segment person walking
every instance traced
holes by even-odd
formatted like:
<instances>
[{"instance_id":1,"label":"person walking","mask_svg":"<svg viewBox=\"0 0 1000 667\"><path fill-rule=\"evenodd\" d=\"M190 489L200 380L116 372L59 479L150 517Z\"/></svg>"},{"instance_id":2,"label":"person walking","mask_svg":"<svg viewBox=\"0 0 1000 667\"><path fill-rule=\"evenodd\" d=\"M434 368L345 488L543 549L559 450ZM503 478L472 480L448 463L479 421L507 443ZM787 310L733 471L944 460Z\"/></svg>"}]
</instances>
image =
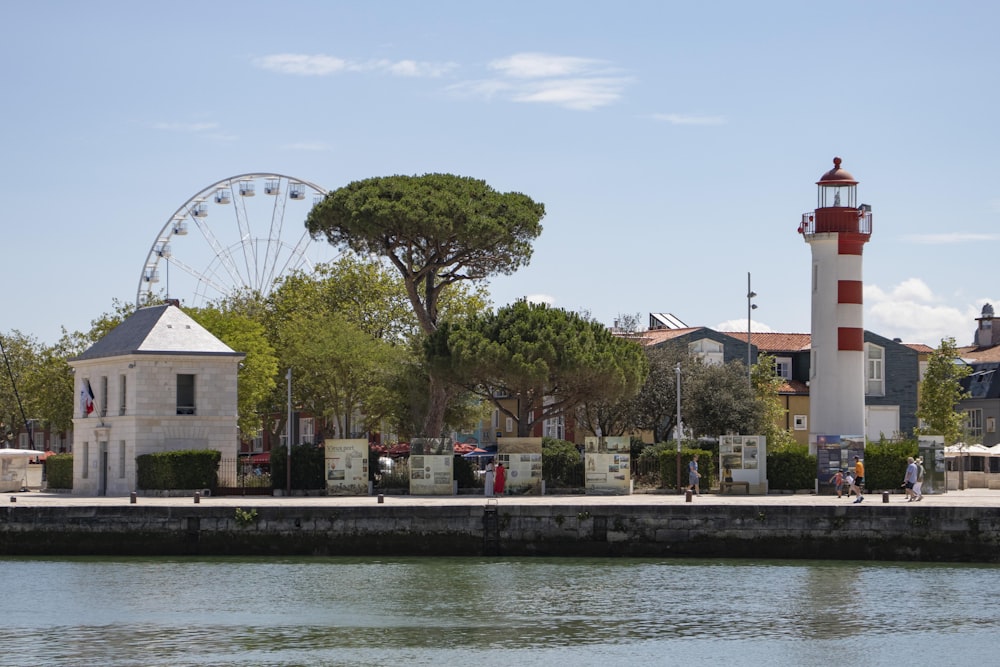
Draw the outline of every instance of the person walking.
<instances>
[{"instance_id":1,"label":"person walking","mask_svg":"<svg viewBox=\"0 0 1000 667\"><path fill-rule=\"evenodd\" d=\"M922 485L924 480L925 470L922 457L918 456L915 460L917 467L917 480L914 487L914 492L917 496L917 500L922 500L923 496L922 489Z\"/></svg>"},{"instance_id":2,"label":"person walking","mask_svg":"<svg viewBox=\"0 0 1000 667\"><path fill-rule=\"evenodd\" d=\"M696 495L700 495L700 473L698 469L698 457L696 454L689 463L689 489Z\"/></svg>"},{"instance_id":3,"label":"person walking","mask_svg":"<svg viewBox=\"0 0 1000 667\"><path fill-rule=\"evenodd\" d=\"M917 495L914 490L917 478L918 471L917 466L913 457L908 457L906 471L904 476L903 485L907 498L907 502L911 502L918 499Z\"/></svg>"},{"instance_id":4,"label":"person walking","mask_svg":"<svg viewBox=\"0 0 1000 667\"><path fill-rule=\"evenodd\" d=\"M863 462L860 460L859 456L854 456L854 480L851 485L849 493L852 491L858 496L854 503L861 503L864 499L863 491L864 479L864 475L865 471Z\"/></svg>"},{"instance_id":5,"label":"person walking","mask_svg":"<svg viewBox=\"0 0 1000 667\"><path fill-rule=\"evenodd\" d=\"M484 489L486 497L492 497L494 494L494 476L495 470L493 461L491 458L486 466L484 476Z\"/></svg>"},{"instance_id":6,"label":"person walking","mask_svg":"<svg viewBox=\"0 0 1000 667\"><path fill-rule=\"evenodd\" d=\"M842 497L843 488L844 480L844 476L843 471L837 470L835 474L831 477L830 482L833 485L838 499Z\"/></svg>"}]
</instances>

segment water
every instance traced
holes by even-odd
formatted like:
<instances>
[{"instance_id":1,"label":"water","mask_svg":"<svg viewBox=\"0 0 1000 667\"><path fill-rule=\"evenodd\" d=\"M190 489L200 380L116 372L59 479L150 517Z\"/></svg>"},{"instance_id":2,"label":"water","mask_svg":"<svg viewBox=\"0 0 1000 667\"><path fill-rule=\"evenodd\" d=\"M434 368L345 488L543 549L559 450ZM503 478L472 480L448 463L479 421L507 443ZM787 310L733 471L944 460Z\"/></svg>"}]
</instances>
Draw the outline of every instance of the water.
<instances>
[{"instance_id":1,"label":"water","mask_svg":"<svg viewBox=\"0 0 1000 667\"><path fill-rule=\"evenodd\" d=\"M0 625L0 664L9 666L362 665L601 665L698 664L802 666L842 663L871 665L994 663L1000 619L1000 566L855 563L613 559L193 559L61 559L0 559L4 621Z\"/></svg>"}]
</instances>

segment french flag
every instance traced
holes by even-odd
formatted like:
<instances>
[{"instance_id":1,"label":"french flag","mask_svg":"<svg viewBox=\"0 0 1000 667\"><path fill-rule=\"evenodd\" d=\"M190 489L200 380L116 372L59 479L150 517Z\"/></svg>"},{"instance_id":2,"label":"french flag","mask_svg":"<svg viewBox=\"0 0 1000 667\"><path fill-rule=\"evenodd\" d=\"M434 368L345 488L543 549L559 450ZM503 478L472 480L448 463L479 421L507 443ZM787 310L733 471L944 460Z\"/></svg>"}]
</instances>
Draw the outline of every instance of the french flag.
<instances>
[{"instance_id":1,"label":"french flag","mask_svg":"<svg viewBox=\"0 0 1000 667\"><path fill-rule=\"evenodd\" d=\"M94 395L89 380L84 380L83 388L81 390L81 411L84 416L88 416L94 411Z\"/></svg>"}]
</instances>

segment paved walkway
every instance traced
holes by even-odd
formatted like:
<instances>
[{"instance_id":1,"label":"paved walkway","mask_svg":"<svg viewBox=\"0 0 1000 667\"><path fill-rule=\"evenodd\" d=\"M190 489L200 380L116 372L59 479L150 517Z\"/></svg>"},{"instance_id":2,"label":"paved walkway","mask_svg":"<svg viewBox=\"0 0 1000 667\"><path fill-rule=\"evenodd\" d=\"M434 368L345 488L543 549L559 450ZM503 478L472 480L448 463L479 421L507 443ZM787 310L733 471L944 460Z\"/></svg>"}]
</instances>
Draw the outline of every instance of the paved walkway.
<instances>
[{"instance_id":1,"label":"paved walkway","mask_svg":"<svg viewBox=\"0 0 1000 667\"><path fill-rule=\"evenodd\" d=\"M497 498L495 502L501 505L575 506L580 505L624 506L685 505L686 500L684 495L636 493L630 496L576 495L521 496ZM374 505L378 503L377 497L325 497L221 496L199 498L199 504L206 506L237 507L298 506L321 506L341 507ZM851 505L854 499L808 494L770 494L766 496L748 496L737 493L722 495L711 493L693 497L690 505L822 506ZM16 492L7 494L9 500L0 495L0 502L17 507L75 507L131 505L130 497L87 497L41 492ZM909 504L915 507L939 506L960 507L1000 507L1000 490L969 489L934 495L926 495L923 501ZM482 496L468 495L437 497L400 495L385 495L382 502L386 506L484 506L488 500ZM189 506L195 501L191 496L165 498L139 496L135 499L138 506ZM883 505L883 497L880 492L865 495L862 505ZM908 504L903 494L889 495L889 504Z\"/></svg>"}]
</instances>

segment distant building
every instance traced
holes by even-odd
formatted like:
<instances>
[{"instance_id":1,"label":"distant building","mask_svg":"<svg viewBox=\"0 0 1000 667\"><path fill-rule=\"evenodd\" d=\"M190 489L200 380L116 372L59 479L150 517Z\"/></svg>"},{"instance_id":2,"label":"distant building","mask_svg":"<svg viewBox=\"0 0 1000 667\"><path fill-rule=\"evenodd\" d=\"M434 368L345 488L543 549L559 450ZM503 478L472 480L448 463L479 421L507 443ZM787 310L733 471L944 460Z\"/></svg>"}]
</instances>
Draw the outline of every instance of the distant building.
<instances>
[{"instance_id":1,"label":"distant building","mask_svg":"<svg viewBox=\"0 0 1000 667\"><path fill-rule=\"evenodd\" d=\"M125 496L136 489L136 457L150 453L191 449L216 449L226 458L236 459L238 450L237 409L237 376L239 363L246 355L232 350L173 304L141 308L83 353L69 362L74 371L78 402L73 418L74 495Z\"/></svg>"}]
</instances>

